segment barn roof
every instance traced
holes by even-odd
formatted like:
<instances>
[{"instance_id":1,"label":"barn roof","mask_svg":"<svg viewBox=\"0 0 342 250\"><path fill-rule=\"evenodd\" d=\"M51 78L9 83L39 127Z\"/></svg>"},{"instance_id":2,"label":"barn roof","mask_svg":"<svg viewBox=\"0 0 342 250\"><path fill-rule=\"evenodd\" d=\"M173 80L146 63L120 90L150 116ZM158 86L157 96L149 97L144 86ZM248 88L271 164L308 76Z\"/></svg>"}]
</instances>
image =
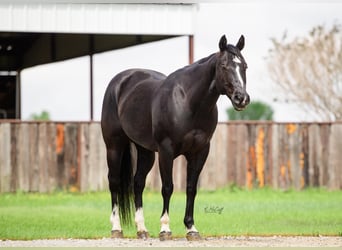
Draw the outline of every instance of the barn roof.
<instances>
[{"instance_id":1,"label":"barn roof","mask_svg":"<svg viewBox=\"0 0 342 250\"><path fill-rule=\"evenodd\" d=\"M109 1L47 1L43 3L21 0L0 2L0 71L14 71L40 64L58 61L85 55L97 53L126 47L138 44L184 35L193 35L196 6L192 4L114 4Z\"/></svg>"}]
</instances>

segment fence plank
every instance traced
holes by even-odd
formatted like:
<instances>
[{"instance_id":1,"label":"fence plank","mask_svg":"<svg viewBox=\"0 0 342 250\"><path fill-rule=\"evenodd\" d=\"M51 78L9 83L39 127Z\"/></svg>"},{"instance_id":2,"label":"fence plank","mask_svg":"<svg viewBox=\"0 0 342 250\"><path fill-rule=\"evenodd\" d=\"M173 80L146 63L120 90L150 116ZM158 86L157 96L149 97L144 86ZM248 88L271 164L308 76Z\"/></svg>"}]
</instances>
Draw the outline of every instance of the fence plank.
<instances>
[{"instance_id":1,"label":"fence plank","mask_svg":"<svg viewBox=\"0 0 342 250\"><path fill-rule=\"evenodd\" d=\"M257 164L256 151L256 127L251 125L252 124L248 124L247 127L248 136L247 134L248 142L248 157L246 167L246 186L250 189L254 187L256 176L256 168Z\"/></svg>"},{"instance_id":2,"label":"fence plank","mask_svg":"<svg viewBox=\"0 0 342 250\"><path fill-rule=\"evenodd\" d=\"M319 126L316 124L311 124L309 127L309 156L310 154L309 163L309 180L310 186L314 186L315 187L319 186L319 171L320 167L319 166L321 163L321 148L319 132Z\"/></svg>"},{"instance_id":3,"label":"fence plank","mask_svg":"<svg viewBox=\"0 0 342 250\"><path fill-rule=\"evenodd\" d=\"M279 169L279 174L278 178L279 184L279 188L283 189L287 189L290 187L289 174L289 147L287 130L286 126L279 126L279 139L280 143L279 148L279 164L280 162Z\"/></svg>"},{"instance_id":4,"label":"fence plank","mask_svg":"<svg viewBox=\"0 0 342 250\"><path fill-rule=\"evenodd\" d=\"M302 174L301 187L303 188L309 186L309 127L306 123L305 125L302 125L301 135L302 143L302 147L301 164Z\"/></svg>"},{"instance_id":5,"label":"fence plank","mask_svg":"<svg viewBox=\"0 0 342 250\"><path fill-rule=\"evenodd\" d=\"M90 124L89 127L89 170L87 178L88 182L88 190L96 190L99 185L99 178L100 178L99 174L102 174L101 168L100 168L98 160L99 153L98 150L98 138L101 138L101 134L97 132L99 132L93 124Z\"/></svg>"},{"instance_id":6,"label":"fence plank","mask_svg":"<svg viewBox=\"0 0 342 250\"><path fill-rule=\"evenodd\" d=\"M256 152L256 178L255 182L256 182L258 187L264 187L265 183L265 155L264 151L265 147L265 129L263 125L258 125L257 128L256 146L255 144Z\"/></svg>"},{"instance_id":7,"label":"fence plank","mask_svg":"<svg viewBox=\"0 0 342 250\"><path fill-rule=\"evenodd\" d=\"M65 136L64 157L65 171L66 179L66 183L67 181L66 187L71 191L78 191L80 186L79 180L78 155L78 124L67 123L66 125L65 123Z\"/></svg>"},{"instance_id":8,"label":"fence plank","mask_svg":"<svg viewBox=\"0 0 342 250\"><path fill-rule=\"evenodd\" d=\"M80 127L80 134L81 146L80 151L81 149L80 164L81 168L80 177L80 192L84 192L89 190L89 171L90 173L89 167L90 169L89 153L90 149L89 148L89 124L87 123L85 124L81 124Z\"/></svg>"},{"instance_id":9,"label":"fence plank","mask_svg":"<svg viewBox=\"0 0 342 250\"><path fill-rule=\"evenodd\" d=\"M49 190L49 186L48 188L49 183L48 168L47 163L48 165L47 156L48 158L47 153L46 143L47 145L46 128L47 127L46 123L40 123L38 126L38 157L39 177L39 191L42 192L48 192Z\"/></svg>"},{"instance_id":10,"label":"fence plank","mask_svg":"<svg viewBox=\"0 0 342 250\"><path fill-rule=\"evenodd\" d=\"M237 151L237 146L236 148L237 142L237 126L238 125L234 124L232 126L228 126L228 136L227 134L228 139L226 148L227 160L228 158L227 165L227 171L222 173L222 174L226 173L227 180L226 183L228 184L232 184L235 182L236 176L236 172L237 158L235 157L238 152ZM211 174L213 175L212 179L215 180L215 176L218 172L216 171Z\"/></svg>"},{"instance_id":11,"label":"fence plank","mask_svg":"<svg viewBox=\"0 0 342 250\"><path fill-rule=\"evenodd\" d=\"M238 185L239 186L244 187L246 184L246 171L248 152L248 143L247 139L248 133L246 125L242 124L237 125L237 146L236 144L238 155L240 155L243 157L238 157L236 167L236 178L234 183ZM223 165L230 161L226 157L222 159L223 161ZM222 186L227 185L225 181L224 180L220 186ZM222 145L221 147L227 147L227 143L226 145ZM223 140L219 138L218 138L215 140ZM218 168L218 172L220 173L221 172Z\"/></svg>"},{"instance_id":12,"label":"fence plank","mask_svg":"<svg viewBox=\"0 0 342 250\"><path fill-rule=\"evenodd\" d=\"M280 144L279 139L280 138L279 131L279 126L278 124L274 124L271 129L272 131L272 145L271 149L272 153L271 159L272 161L272 172L271 176L272 180L271 185L272 187L277 189L279 188L279 184L280 168L281 164L280 161L279 157L280 159L279 153L280 155L279 144Z\"/></svg>"},{"instance_id":13,"label":"fence plank","mask_svg":"<svg viewBox=\"0 0 342 250\"><path fill-rule=\"evenodd\" d=\"M264 148L265 156L265 168L266 172L265 179L265 185L272 187L273 173L272 154L272 135L273 129L272 131L272 126L268 124L266 124L265 127L266 132L265 135L265 150Z\"/></svg>"},{"instance_id":14,"label":"fence plank","mask_svg":"<svg viewBox=\"0 0 342 250\"><path fill-rule=\"evenodd\" d=\"M93 123L89 125L89 166L88 179L89 185L88 190L94 191L103 189L108 185L104 185L107 181L107 166L106 161L105 146L102 137L101 127L97 124Z\"/></svg>"},{"instance_id":15,"label":"fence plank","mask_svg":"<svg viewBox=\"0 0 342 250\"><path fill-rule=\"evenodd\" d=\"M199 185L200 187L204 187L208 189L216 189L217 187L221 187L229 183L233 183L235 179L229 179L227 182L227 174L229 170L235 168L235 166L230 164L226 164L230 161L227 160L229 156L226 152L226 148L228 147L226 137L227 139L227 130L225 126L219 126L216 130L213 136L210 147L210 151L206 162L200 176Z\"/></svg>"},{"instance_id":16,"label":"fence plank","mask_svg":"<svg viewBox=\"0 0 342 250\"><path fill-rule=\"evenodd\" d=\"M18 158L17 147L19 147L18 139L18 135L17 137L20 124L12 124L11 127L11 165L12 169L11 174L11 178L10 191L13 192L14 192L21 189L19 189L18 180Z\"/></svg>"},{"instance_id":17,"label":"fence plank","mask_svg":"<svg viewBox=\"0 0 342 250\"><path fill-rule=\"evenodd\" d=\"M329 189L342 189L342 134L342 125L340 124L334 124L331 126L331 130L329 144L329 162L328 177L328 181L327 185Z\"/></svg>"},{"instance_id":18,"label":"fence plank","mask_svg":"<svg viewBox=\"0 0 342 250\"><path fill-rule=\"evenodd\" d=\"M330 132L331 125L324 124L320 126L320 139L322 147L321 150L322 150L321 155L321 162L319 178L319 186L327 186L328 182L329 161L329 150Z\"/></svg>"},{"instance_id":19,"label":"fence plank","mask_svg":"<svg viewBox=\"0 0 342 250\"><path fill-rule=\"evenodd\" d=\"M291 186L300 191L301 185L300 183L301 177L300 158L302 146L301 145L300 129L299 125L294 124L290 124L288 127L287 131L289 138L289 154L290 184Z\"/></svg>"},{"instance_id":20,"label":"fence plank","mask_svg":"<svg viewBox=\"0 0 342 250\"><path fill-rule=\"evenodd\" d=\"M30 145L29 150L29 154L30 160L28 164L30 164L30 178L29 176L30 184L30 191L37 192L39 191L40 180L39 169L39 154L38 147L39 143L38 136L38 125L36 124L31 124L29 130L29 143Z\"/></svg>"},{"instance_id":21,"label":"fence plank","mask_svg":"<svg viewBox=\"0 0 342 250\"><path fill-rule=\"evenodd\" d=\"M11 127L9 123L0 123L0 157L0 189L0 193L9 192L11 191L11 159Z\"/></svg>"},{"instance_id":22,"label":"fence plank","mask_svg":"<svg viewBox=\"0 0 342 250\"><path fill-rule=\"evenodd\" d=\"M48 182L48 186L47 188L49 192L56 190L58 181L58 173L56 149L56 134L57 136L56 125L53 123L47 123L46 134L47 142L46 140L47 161Z\"/></svg>"},{"instance_id":23,"label":"fence plank","mask_svg":"<svg viewBox=\"0 0 342 250\"><path fill-rule=\"evenodd\" d=\"M29 140L29 125L27 124L22 124L19 128L18 138L19 144L17 148L18 156L18 179L19 189L26 192L29 191L29 187L30 165L30 156L29 147L30 149Z\"/></svg>"},{"instance_id":24,"label":"fence plank","mask_svg":"<svg viewBox=\"0 0 342 250\"><path fill-rule=\"evenodd\" d=\"M67 176L64 162L65 148L65 125L61 123L57 123L56 126L56 135L55 142L56 148L55 152L56 156L56 166L57 172L56 176L57 180L56 179L57 184L57 188L63 190L66 185Z\"/></svg>"}]
</instances>

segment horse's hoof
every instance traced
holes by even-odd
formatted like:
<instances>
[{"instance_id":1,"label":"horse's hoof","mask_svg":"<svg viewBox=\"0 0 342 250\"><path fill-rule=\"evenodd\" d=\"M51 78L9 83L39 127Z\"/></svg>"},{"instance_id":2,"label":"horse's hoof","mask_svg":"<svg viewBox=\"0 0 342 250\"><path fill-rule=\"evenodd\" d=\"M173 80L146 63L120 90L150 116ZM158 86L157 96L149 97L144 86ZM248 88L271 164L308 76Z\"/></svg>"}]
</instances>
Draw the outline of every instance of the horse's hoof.
<instances>
[{"instance_id":1,"label":"horse's hoof","mask_svg":"<svg viewBox=\"0 0 342 250\"><path fill-rule=\"evenodd\" d=\"M172 232L169 232L163 231L159 233L159 237L160 241L172 240Z\"/></svg>"},{"instance_id":2,"label":"horse's hoof","mask_svg":"<svg viewBox=\"0 0 342 250\"><path fill-rule=\"evenodd\" d=\"M149 233L146 231L140 231L138 232L137 233L137 238L139 239L143 239L144 240L149 238Z\"/></svg>"},{"instance_id":3,"label":"horse's hoof","mask_svg":"<svg viewBox=\"0 0 342 250\"><path fill-rule=\"evenodd\" d=\"M199 232L194 232L194 231L192 232L188 232L186 235L186 239L189 241L197 241L202 240L201 236L200 236Z\"/></svg>"},{"instance_id":4,"label":"horse's hoof","mask_svg":"<svg viewBox=\"0 0 342 250\"><path fill-rule=\"evenodd\" d=\"M111 233L111 238L118 239L123 238L123 232L119 230L112 230Z\"/></svg>"}]
</instances>

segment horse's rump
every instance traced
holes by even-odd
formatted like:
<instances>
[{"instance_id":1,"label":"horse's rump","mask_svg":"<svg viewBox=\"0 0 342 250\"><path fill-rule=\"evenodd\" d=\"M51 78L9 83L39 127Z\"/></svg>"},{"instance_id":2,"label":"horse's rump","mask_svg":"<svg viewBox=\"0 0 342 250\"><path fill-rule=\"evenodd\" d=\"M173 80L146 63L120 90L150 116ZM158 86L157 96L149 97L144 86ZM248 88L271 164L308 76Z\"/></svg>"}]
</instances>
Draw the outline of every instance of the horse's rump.
<instances>
[{"instance_id":1,"label":"horse's rump","mask_svg":"<svg viewBox=\"0 0 342 250\"><path fill-rule=\"evenodd\" d=\"M127 70L120 73L115 77L113 79L111 83L112 89L117 106L117 111L119 122L126 135L134 142L150 150L155 150L155 146L152 139L151 112L151 104L155 91L163 82L166 76L158 72L144 69L130 69L132 70Z\"/></svg>"}]
</instances>

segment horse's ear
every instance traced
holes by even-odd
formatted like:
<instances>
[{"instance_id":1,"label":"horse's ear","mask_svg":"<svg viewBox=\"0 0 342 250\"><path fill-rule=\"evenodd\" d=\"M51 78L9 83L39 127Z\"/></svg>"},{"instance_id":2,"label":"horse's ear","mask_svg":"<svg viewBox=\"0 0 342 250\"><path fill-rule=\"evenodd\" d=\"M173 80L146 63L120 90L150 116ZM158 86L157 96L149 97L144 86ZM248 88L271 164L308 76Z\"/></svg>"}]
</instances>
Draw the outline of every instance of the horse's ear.
<instances>
[{"instance_id":1,"label":"horse's ear","mask_svg":"<svg viewBox=\"0 0 342 250\"><path fill-rule=\"evenodd\" d=\"M240 51L244 48L245 42L244 36L242 34L237 44L236 45L236 46Z\"/></svg>"},{"instance_id":2,"label":"horse's ear","mask_svg":"<svg viewBox=\"0 0 342 250\"><path fill-rule=\"evenodd\" d=\"M221 52L222 51L226 50L227 44L227 40L225 35L223 35L220 40L219 43L219 47Z\"/></svg>"}]
</instances>

